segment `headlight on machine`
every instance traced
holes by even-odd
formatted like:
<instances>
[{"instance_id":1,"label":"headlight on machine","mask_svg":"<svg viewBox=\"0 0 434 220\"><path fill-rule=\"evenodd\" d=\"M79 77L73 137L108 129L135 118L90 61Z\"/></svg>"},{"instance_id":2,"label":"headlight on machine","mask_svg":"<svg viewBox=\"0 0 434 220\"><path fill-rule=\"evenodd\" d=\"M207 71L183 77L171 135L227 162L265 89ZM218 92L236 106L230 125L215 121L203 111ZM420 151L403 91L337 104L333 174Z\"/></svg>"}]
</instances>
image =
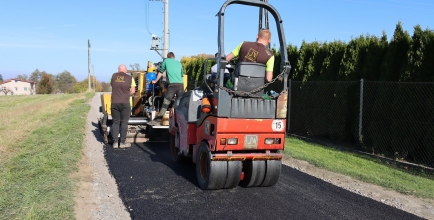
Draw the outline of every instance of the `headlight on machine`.
<instances>
[{"instance_id":1,"label":"headlight on machine","mask_svg":"<svg viewBox=\"0 0 434 220\"><path fill-rule=\"evenodd\" d=\"M238 144L238 139L236 138L228 138L227 140L227 144L230 145L234 145Z\"/></svg>"},{"instance_id":2,"label":"headlight on machine","mask_svg":"<svg viewBox=\"0 0 434 220\"><path fill-rule=\"evenodd\" d=\"M272 138L265 138L265 144L274 144L274 140L276 139Z\"/></svg>"}]
</instances>

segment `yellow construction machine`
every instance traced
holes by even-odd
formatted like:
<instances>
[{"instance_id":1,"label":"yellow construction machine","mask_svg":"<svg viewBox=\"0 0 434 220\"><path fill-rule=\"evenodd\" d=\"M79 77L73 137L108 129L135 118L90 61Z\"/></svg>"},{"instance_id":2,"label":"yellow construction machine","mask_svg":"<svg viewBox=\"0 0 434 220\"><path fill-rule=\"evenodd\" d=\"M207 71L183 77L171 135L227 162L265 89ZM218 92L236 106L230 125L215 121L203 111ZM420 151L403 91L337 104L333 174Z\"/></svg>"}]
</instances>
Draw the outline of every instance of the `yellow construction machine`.
<instances>
[{"instance_id":1,"label":"yellow construction machine","mask_svg":"<svg viewBox=\"0 0 434 220\"><path fill-rule=\"evenodd\" d=\"M161 124L157 126L148 125L148 122L152 121L157 114L162 105L165 94L167 90L167 84L162 76L157 84L152 84L152 80L156 79L157 74L156 70L158 66L148 62L148 66L147 71L139 71L129 70L127 73L132 76L136 84L136 93L130 97L131 114L130 119L128 122L128 129L126 142L131 143L140 143L152 141L168 141L170 136L168 131L169 125L169 111L166 111ZM101 95L101 107L100 109L101 115L98 122L102 137L105 144L110 144L114 141L111 132L112 123L111 110L111 93L105 93ZM184 90L186 90L187 84L187 75L184 75Z\"/></svg>"}]
</instances>

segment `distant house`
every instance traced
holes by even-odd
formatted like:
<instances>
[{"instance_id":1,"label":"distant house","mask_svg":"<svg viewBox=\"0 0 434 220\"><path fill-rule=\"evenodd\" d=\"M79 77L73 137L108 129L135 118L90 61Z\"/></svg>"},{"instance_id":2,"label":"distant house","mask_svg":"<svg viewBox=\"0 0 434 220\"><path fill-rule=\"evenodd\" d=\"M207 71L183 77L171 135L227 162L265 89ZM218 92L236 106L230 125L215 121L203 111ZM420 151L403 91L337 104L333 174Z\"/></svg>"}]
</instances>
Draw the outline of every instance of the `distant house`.
<instances>
[{"instance_id":1,"label":"distant house","mask_svg":"<svg viewBox=\"0 0 434 220\"><path fill-rule=\"evenodd\" d=\"M31 95L35 94L36 84L35 82L14 78L6 80L0 83L0 95Z\"/></svg>"}]
</instances>

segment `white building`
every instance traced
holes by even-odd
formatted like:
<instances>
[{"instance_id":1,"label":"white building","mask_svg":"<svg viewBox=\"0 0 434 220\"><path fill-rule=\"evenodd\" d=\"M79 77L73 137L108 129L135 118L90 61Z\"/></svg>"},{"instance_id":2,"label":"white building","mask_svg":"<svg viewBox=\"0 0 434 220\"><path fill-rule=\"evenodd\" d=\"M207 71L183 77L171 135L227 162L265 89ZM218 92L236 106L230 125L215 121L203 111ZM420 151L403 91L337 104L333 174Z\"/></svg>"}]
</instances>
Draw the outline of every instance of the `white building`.
<instances>
[{"instance_id":1,"label":"white building","mask_svg":"<svg viewBox=\"0 0 434 220\"><path fill-rule=\"evenodd\" d=\"M23 80L15 78L12 78L0 83L0 95L30 95L35 94L35 88L36 90L35 82Z\"/></svg>"}]
</instances>

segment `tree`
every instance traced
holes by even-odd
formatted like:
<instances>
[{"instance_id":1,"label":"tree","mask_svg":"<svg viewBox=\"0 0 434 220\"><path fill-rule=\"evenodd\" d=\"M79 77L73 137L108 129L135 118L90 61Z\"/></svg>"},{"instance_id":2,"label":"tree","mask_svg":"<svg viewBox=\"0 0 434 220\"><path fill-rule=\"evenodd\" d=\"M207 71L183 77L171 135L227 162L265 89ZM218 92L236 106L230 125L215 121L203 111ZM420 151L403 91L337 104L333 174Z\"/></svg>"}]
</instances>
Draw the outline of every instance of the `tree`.
<instances>
[{"instance_id":1,"label":"tree","mask_svg":"<svg viewBox=\"0 0 434 220\"><path fill-rule=\"evenodd\" d=\"M434 67L432 60L434 59L434 42L433 44L434 36L434 31L427 29L424 31L419 24L414 27L414 31L408 53L408 67L405 72L401 74L400 81L425 82L429 82L434 80L434 75L432 71Z\"/></svg>"},{"instance_id":2,"label":"tree","mask_svg":"<svg viewBox=\"0 0 434 220\"><path fill-rule=\"evenodd\" d=\"M1 82L5 81L3 79L3 77L0 73L0 82Z\"/></svg>"},{"instance_id":3,"label":"tree","mask_svg":"<svg viewBox=\"0 0 434 220\"><path fill-rule=\"evenodd\" d=\"M37 83L39 82L42 76L42 72L41 72L37 69L33 72L32 72L29 78L29 80L34 82Z\"/></svg>"},{"instance_id":4,"label":"tree","mask_svg":"<svg viewBox=\"0 0 434 220\"><path fill-rule=\"evenodd\" d=\"M88 89L88 78L85 79L75 84L73 88L75 93L77 93L86 92ZM92 75L91 78L92 88L95 88L96 93L97 92L101 92L103 89L103 88L100 82L96 80L96 86L94 87L93 85L93 81L94 79Z\"/></svg>"},{"instance_id":5,"label":"tree","mask_svg":"<svg viewBox=\"0 0 434 220\"><path fill-rule=\"evenodd\" d=\"M55 88L55 81L52 75L44 72L42 75L41 79L38 84L37 89L38 87L38 93L41 94L49 94L53 92Z\"/></svg>"},{"instance_id":6,"label":"tree","mask_svg":"<svg viewBox=\"0 0 434 220\"><path fill-rule=\"evenodd\" d=\"M367 36L368 45L367 48L367 54L364 58L360 71L360 75L364 80L371 81L377 81L380 79L380 75L383 61L387 52L388 46L387 36L384 31L381 38L374 36Z\"/></svg>"},{"instance_id":7,"label":"tree","mask_svg":"<svg viewBox=\"0 0 434 220\"><path fill-rule=\"evenodd\" d=\"M29 76L28 78L27 74L23 74L21 75L22 74L16 76L17 79L25 80L24 81L28 80Z\"/></svg>"},{"instance_id":8,"label":"tree","mask_svg":"<svg viewBox=\"0 0 434 220\"><path fill-rule=\"evenodd\" d=\"M103 89L101 83L95 78L97 77L91 76L90 75L91 87L92 88L97 92L101 92Z\"/></svg>"},{"instance_id":9,"label":"tree","mask_svg":"<svg viewBox=\"0 0 434 220\"><path fill-rule=\"evenodd\" d=\"M111 87L110 83L102 82L101 81L102 91L103 92L111 92Z\"/></svg>"},{"instance_id":10,"label":"tree","mask_svg":"<svg viewBox=\"0 0 434 220\"><path fill-rule=\"evenodd\" d=\"M395 29L393 37L388 47L387 52L384 59L382 65L380 81L399 81L401 71L406 67L407 59L407 53L411 43L411 38L408 32L403 30L402 23L398 22Z\"/></svg>"},{"instance_id":11,"label":"tree","mask_svg":"<svg viewBox=\"0 0 434 220\"><path fill-rule=\"evenodd\" d=\"M139 63L134 63L136 64L131 64L129 65L131 69L131 70L135 70L138 71L138 70L142 71L145 69L142 69Z\"/></svg>"},{"instance_id":12,"label":"tree","mask_svg":"<svg viewBox=\"0 0 434 220\"><path fill-rule=\"evenodd\" d=\"M77 82L76 78L75 77L71 75L71 73L65 70L66 71L60 72L62 73L57 74L55 78L57 86L56 85L57 89L64 93L70 93L74 92L74 86Z\"/></svg>"}]
</instances>

